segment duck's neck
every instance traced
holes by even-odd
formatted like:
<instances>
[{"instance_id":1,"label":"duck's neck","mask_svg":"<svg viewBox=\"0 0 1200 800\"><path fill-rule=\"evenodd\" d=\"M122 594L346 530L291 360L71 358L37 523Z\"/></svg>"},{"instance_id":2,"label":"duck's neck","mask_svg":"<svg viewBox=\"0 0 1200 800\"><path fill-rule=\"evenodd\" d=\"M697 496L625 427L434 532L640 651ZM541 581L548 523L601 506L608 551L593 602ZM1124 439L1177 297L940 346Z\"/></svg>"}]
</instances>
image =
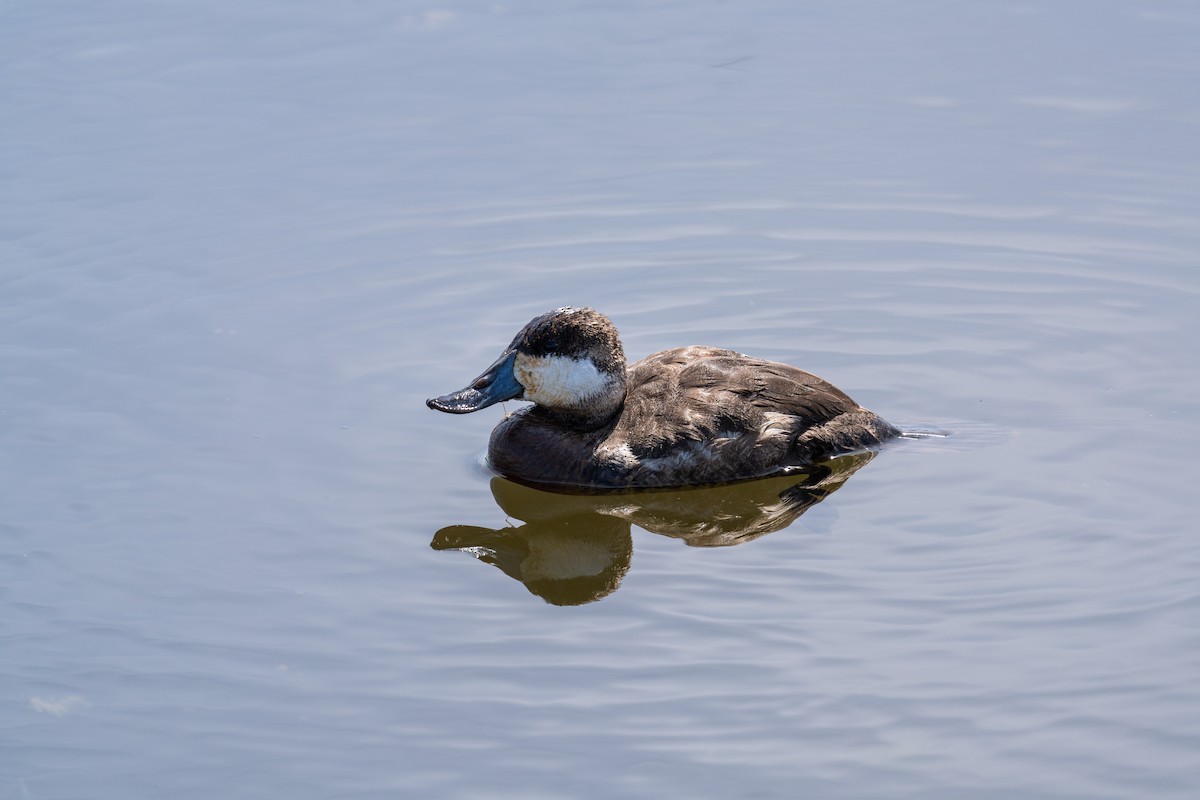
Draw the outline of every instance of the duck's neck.
<instances>
[{"instance_id":1,"label":"duck's neck","mask_svg":"<svg viewBox=\"0 0 1200 800\"><path fill-rule=\"evenodd\" d=\"M577 404L552 408L538 406L541 411L563 425L580 432L594 431L612 423L619 415L626 399L627 385L624 373L618 375L613 375L600 392L580 400Z\"/></svg>"}]
</instances>

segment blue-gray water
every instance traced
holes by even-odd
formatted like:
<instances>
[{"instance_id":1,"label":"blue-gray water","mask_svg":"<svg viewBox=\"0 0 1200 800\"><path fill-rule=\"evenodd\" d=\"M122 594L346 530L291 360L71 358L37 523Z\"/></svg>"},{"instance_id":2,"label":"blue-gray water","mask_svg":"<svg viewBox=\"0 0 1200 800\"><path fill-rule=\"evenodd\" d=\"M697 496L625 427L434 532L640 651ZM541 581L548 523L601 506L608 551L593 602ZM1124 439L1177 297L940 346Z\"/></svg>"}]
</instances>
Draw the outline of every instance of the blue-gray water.
<instances>
[{"instance_id":1,"label":"blue-gray water","mask_svg":"<svg viewBox=\"0 0 1200 800\"><path fill-rule=\"evenodd\" d=\"M1194 516L1200 379L1200 10L1192 3L495 3L119 2L5 4L0 19L0 797L87 798L1190 798L1200 780L1200 544ZM463 386L532 315L563 304L593 305L615 318L631 357L682 344L709 343L793 363L823 375L893 422L956 435L888 448L795 521L737 545L656 529L681 516L698 525L756 501L741 495L570 507L588 533L577 541L545 522L551 500L494 493L479 458L500 408L458 418L427 411L422 400ZM553 605L515 579L565 566L611 570L590 603ZM507 572L465 535L504 540Z\"/></svg>"}]
</instances>

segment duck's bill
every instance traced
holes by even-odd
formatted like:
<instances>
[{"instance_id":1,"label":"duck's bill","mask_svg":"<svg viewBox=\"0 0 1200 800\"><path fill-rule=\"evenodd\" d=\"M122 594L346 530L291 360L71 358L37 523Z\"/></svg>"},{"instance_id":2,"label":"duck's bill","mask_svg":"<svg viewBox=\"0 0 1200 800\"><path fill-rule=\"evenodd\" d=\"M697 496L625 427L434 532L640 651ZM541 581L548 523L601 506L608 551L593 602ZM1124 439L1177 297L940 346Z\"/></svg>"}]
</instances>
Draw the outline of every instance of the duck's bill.
<instances>
[{"instance_id":1,"label":"duck's bill","mask_svg":"<svg viewBox=\"0 0 1200 800\"><path fill-rule=\"evenodd\" d=\"M456 392L427 400L427 407L448 413L463 414L480 410L502 401L519 398L523 393L523 388L514 376L513 367L516 353L510 351L503 355L481 375L467 387Z\"/></svg>"}]
</instances>

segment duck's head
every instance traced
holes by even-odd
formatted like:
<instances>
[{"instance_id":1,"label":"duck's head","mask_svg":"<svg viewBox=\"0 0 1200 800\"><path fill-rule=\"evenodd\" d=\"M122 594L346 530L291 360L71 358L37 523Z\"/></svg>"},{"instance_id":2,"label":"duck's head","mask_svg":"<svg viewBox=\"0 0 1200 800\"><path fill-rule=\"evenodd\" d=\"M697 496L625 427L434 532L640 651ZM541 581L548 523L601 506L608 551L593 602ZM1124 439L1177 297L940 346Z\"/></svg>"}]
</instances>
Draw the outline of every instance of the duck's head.
<instances>
[{"instance_id":1,"label":"duck's head","mask_svg":"<svg viewBox=\"0 0 1200 800\"><path fill-rule=\"evenodd\" d=\"M606 316L590 308L563 307L536 317L524 326L497 360L465 389L426 401L430 408L449 413L470 413L509 399L520 399L532 402L572 427L584 429L599 427L612 417L624 402L626 390L625 357L614 325Z\"/></svg>"}]
</instances>

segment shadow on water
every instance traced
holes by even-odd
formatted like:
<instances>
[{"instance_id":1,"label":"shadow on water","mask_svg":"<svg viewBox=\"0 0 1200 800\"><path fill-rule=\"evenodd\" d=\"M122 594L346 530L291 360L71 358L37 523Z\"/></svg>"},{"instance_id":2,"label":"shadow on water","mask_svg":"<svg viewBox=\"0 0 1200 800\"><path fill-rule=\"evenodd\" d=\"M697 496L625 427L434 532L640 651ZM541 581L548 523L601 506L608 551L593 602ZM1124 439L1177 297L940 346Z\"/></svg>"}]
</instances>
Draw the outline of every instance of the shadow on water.
<instances>
[{"instance_id":1,"label":"shadow on water","mask_svg":"<svg viewBox=\"0 0 1200 800\"><path fill-rule=\"evenodd\" d=\"M875 456L876 452L862 452L832 459L783 476L700 488L595 494L573 494L536 488L495 476L491 482L492 495L503 512L525 524L494 529L456 524L439 529L430 544L435 550L464 550L524 584L530 592L555 605L578 605L596 601L615 591L629 568L632 554L631 525L699 547L719 547L741 544L788 527L806 511L829 496Z\"/></svg>"}]
</instances>

